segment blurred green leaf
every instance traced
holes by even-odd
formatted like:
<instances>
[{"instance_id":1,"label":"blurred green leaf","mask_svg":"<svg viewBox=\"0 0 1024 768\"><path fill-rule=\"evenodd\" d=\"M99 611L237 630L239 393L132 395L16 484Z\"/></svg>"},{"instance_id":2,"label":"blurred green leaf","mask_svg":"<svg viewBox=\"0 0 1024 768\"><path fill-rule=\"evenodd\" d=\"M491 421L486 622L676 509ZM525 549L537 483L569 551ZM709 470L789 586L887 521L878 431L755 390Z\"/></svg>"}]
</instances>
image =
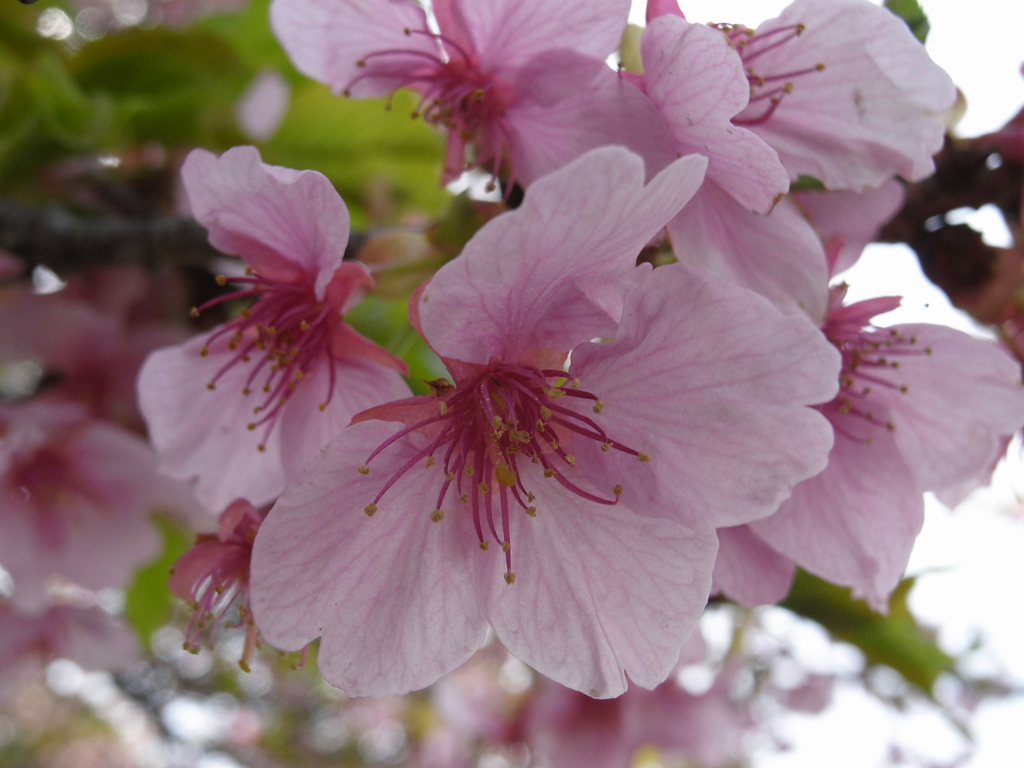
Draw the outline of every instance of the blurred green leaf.
<instances>
[{"instance_id":1,"label":"blurred green leaf","mask_svg":"<svg viewBox=\"0 0 1024 768\"><path fill-rule=\"evenodd\" d=\"M930 23L918 0L885 0L884 6L905 21L915 36L921 43L925 43L927 36L930 31Z\"/></svg>"},{"instance_id":2,"label":"blurred green leaf","mask_svg":"<svg viewBox=\"0 0 1024 768\"><path fill-rule=\"evenodd\" d=\"M789 595L781 605L799 615L819 623L835 638L853 644L865 654L868 664L889 666L901 674L907 682L930 694L939 674L952 670L955 660L940 649L930 631L919 624L907 606L907 598L915 579L904 579L894 592L890 600L888 616L873 612L863 601L852 598L850 589L835 586L802 571L798 571Z\"/></svg>"},{"instance_id":3,"label":"blurred green leaf","mask_svg":"<svg viewBox=\"0 0 1024 768\"><path fill-rule=\"evenodd\" d=\"M825 191L825 185L818 179L808 175L800 175L797 179L791 182L790 187L790 192L821 191Z\"/></svg>"},{"instance_id":4,"label":"blurred green leaf","mask_svg":"<svg viewBox=\"0 0 1024 768\"><path fill-rule=\"evenodd\" d=\"M353 100L335 96L324 86L306 81L295 89L290 110L275 136L265 146L264 161L299 169L315 169L325 174L338 189L350 210L355 228L378 222L383 218L392 219L406 212L436 214L451 196L439 185L442 154L442 138L431 127L410 116L415 106L414 96L402 91L395 95L392 109L387 109L383 100Z\"/></svg>"},{"instance_id":5,"label":"blurred green leaf","mask_svg":"<svg viewBox=\"0 0 1024 768\"><path fill-rule=\"evenodd\" d=\"M201 20L193 28L214 35L231 45L239 59L254 72L266 67L273 67L297 82L304 79L292 66L286 54L278 42L269 25L269 10L270 0L253 0L240 12L210 16Z\"/></svg>"},{"instance_id":6,"label":"blurred green leaf","mask_svg":"<svg viewBox=\"0 0 1024 768\"><path fill-rule=\"evenodd\" d=\"M174 598L169 591L168 580L171 567L181 555L192 546L192 538L180 525L161 517L155 517L155 523L160 530L164 543L163 552L156 561L137 572L132 582L126 591L125 618L137 633L144 646L148 649L153 632L168 623L171 617Z\"/></svg>"}]
</instances>

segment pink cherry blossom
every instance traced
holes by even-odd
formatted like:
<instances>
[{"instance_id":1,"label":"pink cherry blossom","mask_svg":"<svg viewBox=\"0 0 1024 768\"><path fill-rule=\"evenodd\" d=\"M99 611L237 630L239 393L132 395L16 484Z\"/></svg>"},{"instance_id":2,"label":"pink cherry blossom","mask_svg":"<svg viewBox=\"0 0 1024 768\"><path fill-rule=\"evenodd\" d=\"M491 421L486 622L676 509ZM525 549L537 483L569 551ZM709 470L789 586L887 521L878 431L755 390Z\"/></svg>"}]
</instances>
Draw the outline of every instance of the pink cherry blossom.
<instances>
[{"instance_id":1,"label":"pink cherry blossom","mask_svg":"<svg viewBox=\"0 0 1024 768\"><path fill-rule=\"evenodd\" d=\"M595 147L618 143L644 153L655 172L675 157L665 124L641 93L603 63L617 47L626 24L629 0L569 0L554 5L544 0L443 0L432 5L439 32L432 32L423 9L413 0L368 3L355 0L273 0L270 24L299 70L339 92L357 98L384 96L404 87L421 94L417 115L448 130L443 181L458 177L470 163L525 185Z\"/></svg>"},{"instance_id":2,"label":"pink cherry blossom","mask_svg":"<svg viewBox=\"0 0 1024 768\"><path fill-rule=\"evenodd\" d=\"M776 18L763 23L754 31L743 27L721 26L740 54L753 92L748 106L734 121L750 129L776 150L792 179L804 174L820 180L829 189L861 190L875 187L895 175L917 181L934 171L932 155L942 147L945 128L939 117L955 103L956 91L948 75L934 64L903 21L888 10L866 0L795 0Z\"/></svg>"},{"instance_id":3,"label":"pink cherry blossom","mask_svg":"<svg viewBox=\"0 0 1024 768\"><path fill-rule=\"evenodd\" d=\"M872 317L898 307L899 298L883 297L843 306L845 284L832 289L830 311L822 331L844 357L838 397L820 408L836 432L826 471L799 484L778 512L743 529L725 532L715 575L716 586L739 601L757 603L775 600L787 585L785 559L825 579L850 587L877 609L882 609L903 573L923 519L923 492L956 488L986 470L1005 449L1006 438L1024 424L1024 393L1017 364L998 347L941 325L911 324L883 328L872 325Z\"/></svg>"},{"instance_id":4,"label":"pink cherry blossom","mask_svg":"<svg viewBox=\"0 0 1024 768\"><path fill-rule=\"evenodd\" d=\"M798 480L820 471L829 443L827 423L806 405L830 399L836 389L837 355L804 318L783 316L755 295L683 265L636 269L635 256L702 182L703 158L681 158L644 186L643 161L620 147L594 151L531 186L521 207L490 222L410 302L410 315L454 379L433 382L434 394L370 409L315 457L270 512L253 547L252 600L259 631L275 646L293 650L322 635L318 662L325 679L353 695L375 695L420 689L466 660L479 647L489 623L507 649L545 675L598 698L619 695L630 681L651 688L668 675L706 600L715 548L709 528L769 515Z\"/></svg>"},{"instance_id":5,"label":"pink cherry blossom","mask_svg":"<svg viewBox=\"0 0 1024 768\"><path fill-rule=\"evenodd\" d=\"M211 509L223 508L241 495L260 505L274 499L307 459L346 426L354 413L381 402L410 393L400 374L406 372L405 364L344 324L341 317L373 282L365 265L341 261L350 230L347 208L324 176L311 171L297 171L262 164L255 148L239 146L218 157L198 149L189 155L182 174L197 220L209 229L211 244L226 253L242 255L248 265L244 276L218 278L240 288L203 305L197 312L227 301L258 299L234 319L179 346L159 350L148 358L139 376L140 403L164 471L178 478L197 477L196 494Z\"/></svg>"},{"instance_id":6,"label":"pink cherry blossom","mask_svg":"<svg viewBox=\"0 0 1024 768\"><path fill-rule=\"evenodd\" d=\"M252 546L261 522L261 515L247 500L239 499L228 506L219 518L219 530L214 534L199 534L195 545L176 562L171 571L169 586L172 592L192 605L193 611L186 633L184 648L198 654L201 635L206 632L211 646L214 634L231 607L238 603L239 624L246 627L246 640L239 666L248 672L258 637L249 608L249 575Z\"/></svg>"},{"instance_id":7,"label":"pink cherry blossom","mask_svg":"<svg viewBox=\"0 0 1024 768\"><path fill-rule=\"evenodd\" d=\"M34 403L0 409L0 511L4 533L0 540L0 562L13 577L16 587L11 601L21 611L37 611L43 609L49 580L58 575L90 589L126 585L136 568L158 555L161 540L150 520L151 513L188 503L177 484L156 473L156 457L141 439L108 423L91 420L76 406Z\"/></svg>"},{"instance_id":8,"label":"pink cherry blossom","mask_svg":"<svg viewBox=\"0 0 1024 768\"><path fill-rule=\"evenodd\" d=\"M821 321L825 315L827 274L821 241L806 220L786 202L776 205L789 188L789 178L774 149L749 130L734 124L733 119L747 107L751 90L739 56L726 37L708 26L690 23L661 9L665 14L652 19L643 34L644 89L671 128L676 150L681 154L695 152L709 157L707 178L695 197L667 226L674 253L681 261L711 269L726 279L764 295L786 311L800 310Z\"/></svg>"},{"instance_id":9,"label":"pink cherry blossom","mask_svg":"<svg viewBox=\"0 0 1024 768\"><path fill-rule=\"evenodd\" d=\"M38 615L20 614L7 604L0 603L0 672L9 673L33 657L43 662L65 657L90 670L118 670L127 668L140 658L140 648L133 632L124 624L100 609L70 606L55 606Z\"/></svg>"}]
</instances>

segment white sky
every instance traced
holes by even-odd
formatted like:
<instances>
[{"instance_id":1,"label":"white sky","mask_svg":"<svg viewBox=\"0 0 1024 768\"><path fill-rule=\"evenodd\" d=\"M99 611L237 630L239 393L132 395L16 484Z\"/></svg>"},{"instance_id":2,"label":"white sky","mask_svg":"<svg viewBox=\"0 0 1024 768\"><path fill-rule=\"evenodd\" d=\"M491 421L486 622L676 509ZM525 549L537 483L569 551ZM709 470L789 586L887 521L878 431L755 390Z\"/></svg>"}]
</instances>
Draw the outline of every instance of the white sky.
<instances>
[{"instance_id":1,"label":"white sky","mask_svg":"<svg viewBox=\"0 0 1024 768\"><path fill-rule=\"evenodd\" d=\"M974 666L992 673L1000 671L1024 686L1024 613L1021 598L1024 576L1024 509L1019 498L1024 488L1019 459L1002 469L993 488L978 493L952 513L930 499L925 527L911 560L910 573L924 574L912 597L912 608L924 620L938 627L940 643L950 652L960 653L980 636L990 651L975 656ZM945 68L966 96L968 108L957 132L971 137L999 128L1024 105L1024 79L1020 71L1024 58L1024 3L1019 0L920 0L932 24L927 46L934 60ZM894 718L856 687L841 687L832 706L821 716L787 716L779 731L795 746L779 755L767 749L756 762L756 768L881 768L890 764L886 749L892 738L911 744L919 754L948 765L965 745L949 728L920 711ZM976 332L972 321L951 308L943 295L923 278L912 254L900 247L872 247L848 278L851 283L851 298L894 294L906 296L898 321L937 322ZM977 736L977 751L963 768L1006 768L1024 764L1024 699L1019 698L981 707L972 720ZM788 3L781 0L682 0L681 4L690 22L739 22L751 27L778 14ZM969 222L986 231L986 238L998 242L1007 234L983 214ZM645 0L635 0L631 21L643 25Z\"/></svg>"}]
</instances>

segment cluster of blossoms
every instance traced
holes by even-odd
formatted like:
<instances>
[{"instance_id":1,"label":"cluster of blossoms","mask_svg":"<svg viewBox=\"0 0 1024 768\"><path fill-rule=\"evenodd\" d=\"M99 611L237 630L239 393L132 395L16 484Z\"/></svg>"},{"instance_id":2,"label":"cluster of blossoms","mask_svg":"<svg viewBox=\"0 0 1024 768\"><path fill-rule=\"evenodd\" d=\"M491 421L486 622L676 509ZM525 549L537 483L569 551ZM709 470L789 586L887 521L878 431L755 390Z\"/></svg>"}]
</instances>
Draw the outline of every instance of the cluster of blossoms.
<instances>
[{"instance_id":1,"label":"cluster of blossoms","mask_svg":"<svg viewBox=\"0 0 1024 768\"><path fill-rule=\"evenodd\" d=\"M261 639L284 651L301 651L319 637L317 664L325 679L351 696L399 694L426 687L469 660L491 630L509 652L552 680L595 698L615 697L638 685L612 714L705 706L677 689L663 688L713 592L752 606L784 598L797 565L885 609L922 524L924 491L956 494L984 482L1024 418L1018 365L998 347L941 326L874 324L900 300L889 296L845 305L846 285L829 285L901 203L901 183L929 175L956 89L898 18L865 0L798 0L760 28L688 22L673 0L652 0L628 70L606 66L626 27L629 0L434 0L430 15L415 0L273 0L271 26L299 70L351 98L386 96L403 87L420 95L416 114L446 132L444 183L477 166L493 176L508 205L408 299L409 321L448 371L414 396L405 362L354 330L343 317L375 284L370 268L344 256L350 233L349 210L324 175L263 164L256 148L191 152L181 172L191 211L219 252L237 258L216 281L230 290L194 309L197 318L230 310L223 324L150 354L138 373L138 402L153 449L127 431L139 420L121 382L102 379L101 350L71 314L87 356L49 348L41 337L31 355L66 374L33 402L0 410L0 482L5 526L0 563L14 577L13 608L39 612L54 574L89 589L121 585L159 546L146 511L176 505L189 512L188 487L218 531L204 534L174 568L170 587L194 608L185 644L196 651L235 608L246 633L243 667ZM124 429L90 420L83 402L95 409L123 408ZM531 727L540 729L546 706L565 712L588 704L537 701ZM124 344L145 352L165 343L133 339L121 328ZM5 311L33 312L34 296Z\"/></svg>"}]
</instances>

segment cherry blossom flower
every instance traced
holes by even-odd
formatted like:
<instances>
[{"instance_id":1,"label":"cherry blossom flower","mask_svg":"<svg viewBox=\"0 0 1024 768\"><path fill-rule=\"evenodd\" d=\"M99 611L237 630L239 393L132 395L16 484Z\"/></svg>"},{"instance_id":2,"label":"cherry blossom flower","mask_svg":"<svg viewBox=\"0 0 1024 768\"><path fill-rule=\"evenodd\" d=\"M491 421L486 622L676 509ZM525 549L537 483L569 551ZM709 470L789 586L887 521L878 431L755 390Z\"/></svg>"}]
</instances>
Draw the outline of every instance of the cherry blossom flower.
<instances>
[{"instance_id":1,"label":"cherry blossom flower","mask_svg":"<svg viewBox=\"0 0 1024 768\"><path fill-rule=\"evenodd\" d=\"M139 399L164 471L178 478L197 477L196 492L200 501L211 509L223 508L236 498L245 497L260 505L272 500L311 455L346 426L355 412L410 392L399 374L406 371L405 364L353 330L341 317L374 281L363 264L341 261L349 233L348 210L326 178L312 171L297 171L262 164L254 147L237 147L218 157L198 149L189 155L182 176L197 220L209 229L211 244L226 253L242 255L248 265L244 275L217 280L239 288L200 307L196 313L227 301L257 299L236 318L181 345L156 351L145 363L139 377Z\"/></svg>"},{"instance_id":2,"label":"cherry blossom flower","mask_svg":"<svg viewBox=\"0 0 1024 768\"><path fill-rule=\"evenodd\" d=\"M666 127L650 104L636 88L605 65L605 59L616 50L626 24L630 0L570 0L553 5L545 0L442 0L432 5L439 32L432 31L422 7L412 0L372 3L349 0L275 0L271 7L271 25L298 70L354 98L381 97L406 87L422 96L416 114L448 131L443 181L459 177L469 162L524 186L593 148L611 144L625 145L646 155L652 174L675 158Z\"/></svg>"},{"instance_id":3,"label":"cherry blossom flower","mask_svg":"<svg viewBox=\"0 0 1024 768\"><path fill-rule=\"evenodd\" d=\"M829 446L828 425L808 404L829 400L836 390L838 355L803 317L783 317L762 298L683 265L637 269L636 254L692 194L702 179L703 158L680 158L645 186L643 161L620 147L594 151L531 186L521 207L491 221L410 302L410 318L447 366L452 378L433 381L434 393L369 409L315 457L272 509L257 538L253 553L252 604L260 632L277 647L294 650L322 635L318 662L325 679L352 695L378 695L422 688L463 662L480 646L489 623L507 649L542 673L597 698L619 695L630 681L651 688L670 672L705 603L715 548L709 528L766 516L786 497L792 484L821 470Z\"/></svg>"},{"instance_id":4,"label":"cherry blossom flower","mask_svg":"<svg viewBox=\"0 0 1024 768\"><path fill-rule=\"evenodd\" d=\"M195 546L179 558L172 568L169 583L170 591L191 604L193 610L186 633L184 648L198 654L201 635L205 632L211 647L216 630L233 604L238 606L239 626L246 626L246 639L240 666L245 671L249 671L258 638L249 607L249 575L252 546L261 522L261 515L247 500L239 499L228 506L220 516L218 532L211 534L199 534Z\"/></svg>"},{"instance_id":5,"label":"cherry blossom flower","mask_svg":"<svg viewBox=\"0 0 1024 768\"><path fill-rule=\"evenodd\" d=\"M956 102L956 89L946 72L934 64L903 21L888 10L866 0L794 0L779 17L762 23L755 31L741 26L719 25L737 48L753 92L748 105L735 119L776 150L792 179L804 175L818 179L829 189L863 190L876 187L895 174L916 181L934 172L932 157L941 147L946 129L939 117Z\"/></svg>"},{"instance_id":6,"label":"cherry blossom flower","mask_svg":"<svg viewBox=\"0 0 1024 768\"><path fill-rule=\"evenodd\" d=\"M0 562L13 578L16 586L11 601L20 611L40 611L45 605L48 581L58 575L90 589L126 585L136 568L158 555L161 540L149 517L152 512L172 510L187 503L187 498L178 484L156 473L156 457L141 439L108 423L91 420L77 406L32 403L0 409L0 511L4 534L0 539Z\"/></svg>"},{"instance_id":7,"label":"cherry blossom flower","mask_svg":"<svg viewBox=\"0 0 1024 768\"><path fill-rule=\"evenodd\" d=\"M899 306L897 297L881 297L843 306L847 287L841 284L831 290L830 312L822 331L844 357L838 396L820 409L834 427L835 440L825 472L798 485L776 514L742 528L720 532L721 549L714 576L716 587L744 603L772 602L784 596L794 563L823 578L848 587L881 610L904 572L913 543L923 523L923 492L954 489L988 470L1006 448L1006 438L1024 424L1024 393L1017 364L997 346L943 326L920 324L875 327L871 318Z\"/></svg>"},{"instance_id":8,"label":"cherry blossom flower","mask_svg":"<svg viewBox=\"0 0 1024 768\"><path fill-rule=\"evenodd\" d=\"M644 67L643 88L671 128L676 150L682 154L696 152L709 158L707 178L695 197L667 226L674 253L682 261L708 268L728 280L766 296L784 310L804 312L821 321L826 305L827 269L819 237L802 215L786 201L778 202L789 189L789 178L775 151L751 131L734 124L734 118L748 106L750 87L742 63L733 46L718 30L667 13L651 20L644 32L641 47Z\"/></svg>"},{"instance_id":9,"label":"cherry blossom flower","mask_svg":"<svg viewBox=\"0 0 1024 768\"><path fill-rule=\"evenodd\" d=\"M141 650L133 632L124 624L100 609L64 605L50 607L44 614L28 615L19 613L4 603L0 603L0 671L7 673L23 665L31 656L45 663L56 658L68 658L87 670L124 670L139 659Z\"/></svg>"}]
</instances>

